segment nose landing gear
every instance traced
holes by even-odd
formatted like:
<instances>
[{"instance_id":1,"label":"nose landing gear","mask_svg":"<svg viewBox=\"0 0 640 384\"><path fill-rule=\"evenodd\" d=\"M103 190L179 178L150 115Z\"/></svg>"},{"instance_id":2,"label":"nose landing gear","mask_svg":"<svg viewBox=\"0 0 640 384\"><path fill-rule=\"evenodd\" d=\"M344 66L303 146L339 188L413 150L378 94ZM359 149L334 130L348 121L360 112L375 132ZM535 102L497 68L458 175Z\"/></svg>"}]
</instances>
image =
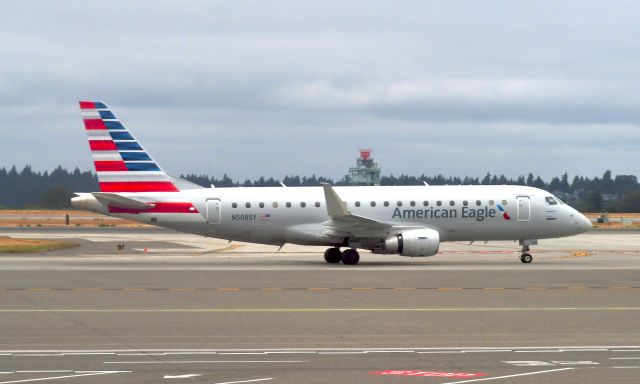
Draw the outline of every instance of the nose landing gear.
<instances>
[{"instance_id":1,"label":"nose landing gear","mask_svg":"<svg viewBox=\"0 0 640 384\"><path fill-rule=\"evenodd\" d=\"M530 250L528 245L523 245L522 250L522 252L520 258L521 262L527 264L532 262L533 258L529 251Z\"/></svg>"}]
</instances>

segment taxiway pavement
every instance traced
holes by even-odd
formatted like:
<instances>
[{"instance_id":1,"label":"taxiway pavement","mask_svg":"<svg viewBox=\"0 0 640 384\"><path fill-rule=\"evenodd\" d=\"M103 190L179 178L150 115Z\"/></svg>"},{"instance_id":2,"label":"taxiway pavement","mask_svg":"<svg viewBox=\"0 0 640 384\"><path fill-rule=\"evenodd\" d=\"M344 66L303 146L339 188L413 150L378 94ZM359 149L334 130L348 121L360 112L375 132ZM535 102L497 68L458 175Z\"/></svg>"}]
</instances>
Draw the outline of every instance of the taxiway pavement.
<instances>
[{"instance_id":1,"label":"taxiway pavement","mask_svg":"<svg viewBox=\"0 0 640 384\"><path fill-rule=\"evenodd\" d=\"M230 243L154 229L19 229L0 229L0 236L78 239L82 247L43 254L0 255L0 383L41 381L113 383L156 382L390 383L402 382L447 383L458 382L565 383L640 382L640 231L595 231L571 238L544 241L534 249L534 263L527 265L519 263L516 243L443 244L441 256L419 259L363 254L361 266L325 265L320 248L285 246L278 254L275 247ZM126 244L123 251L116 250L119 243Z\"/></svg>"}]
</instances>

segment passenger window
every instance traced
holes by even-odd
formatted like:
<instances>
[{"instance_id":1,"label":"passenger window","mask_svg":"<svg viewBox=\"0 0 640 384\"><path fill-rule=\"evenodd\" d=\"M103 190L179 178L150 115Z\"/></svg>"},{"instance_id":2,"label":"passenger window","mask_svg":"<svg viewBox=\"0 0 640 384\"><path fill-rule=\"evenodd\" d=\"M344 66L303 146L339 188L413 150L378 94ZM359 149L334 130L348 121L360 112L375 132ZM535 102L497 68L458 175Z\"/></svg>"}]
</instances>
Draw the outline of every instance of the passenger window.
<instances>
[{"instance_id":1,"label":"passenger window","mask_svg":"<svg viewBox=\"0 0 640 384\"><path fill-rule=\"evenodd\" d=\"M553 197L549 196L545 198L547 204L550 205L557 205L557 202Z\"/></svg>"},{"instance_id":2,"label":"passenger window","mask_svg":"<svg viewBox=\"0 0 640 384\"><path fill-rule=\"evenodd\" d=\"M425 207L429 206L429 202L425 200L424 202L423 200L423 206L425 206Z\"/></svg>"},{"instance_id":3,"label":"passenger window","mask_svg":"<svg viewBox=\"0 0 640 384\"><path fill-rule=\"evenodd\" d=\"M463 201L463 206L466 206L464 207L468 206L468 201L466 200Z\"/></svg>"},{"instance_id":4,"label":"passenger window","mask_svg":"<svg viewBox=\"0 0 640 384\"><path fill-rule=\"evenodd\" d=\"M476 200L476 206L480 206L481 205L481 201L480 200Z\"/></svg>"},{"instance_id":5,"label":"passenger window","mask_svg":"<svg viewBox=\"0 0 640 384\"><path fill-rule=\"evenodd\" d=\"M383 205L386 207L390 206L389 205L389 202L388 201L384 201Z\"/></svg>"},{"instance_id":6,"label":"passenger window","mask_svg":"<svg viewBox=\"0 0 640 384\"><path fill-rule=\"evenodd\" d=\"M455 201L451 200L449 203L450 206L455 206Z\"/></svg>"},{"instance_id":7,"label":"passenger window","mask_svg":"<svg viewBox=\"0 0 640 384\"><path fill-rule=\"evenodd\" d=\"M502 205L505 206L506 206L508 202L506 201L508 200L502 200Z\"/></svg>"},{"instance_id":8,"label":"passenger window","mask_svg":"<svg viewBox=\"0 0 640 384\"><path fill-rule=\"evenodd\" d=\"M410 201L410 206L414 207L416 205L415 201Z\"/></svg>"},{"instance_id":9,"label":"passenger window","mask_svg":"<svg viewBox=\"0 0 640 384\"><path fill-rule=\"evenodd\" d=\"M251 203L247 202L246 201L245 206L246 208L250 208L251 207Z\"/></svg>"},{"instance_id":10,"label":"passenger window","mask_svg":"<svg viewBox=\"0 0 640 384\"><path fill-rule=\"evenodd\" d=\"M376 202L375 201L371 201L370 203L371 207L375 207L376 206Z\"/></svg>"},{"instance_id":11,"label":"passenger window","mask_svg":"<svg viewBox=\"0 0 640 384\"><path fill-rule=\"evenodd\" d=\"M360 202L358 201L356 201L355 204L356 207L360 207Z\"/></svg>"},{"instance_id":12,"label":"passenger window","mask_svg":"<svg viewBox=\"0 0 640 384\"><path fill-rule=\"evenodd\" d=\"M278 208L278 203L277 202L273 202L272 207L274 208Z\"/></svg>"},{"instance_id":13,"label":"passenger window","mask_svg":"<svg viewBox=\"0 0 640 384\"><path fill-rule=\"evenodd\" d=\"M262 202L260 202L259 205L260 208L264 208L265 204Z\"/></svg>"},{"instance_id":14,"label":"passenger window","mask_svg":"<svg viewBox=\"0 0 640 384\"><path fill-rule=\"evenodd\" d=\"M320 207L321 203L320 205L320 202L315 202L315 207Z\"/></svg>"},{"instance_id":15,"label":"passenger window","mask_svg":"<svg viewBox=\"0 0 640 384\"><path fill-rule=\"evenodd\" d=\"M402 206L402 201L397 201L397 205L398 207Z\"/></svg>"},{"instance_id":16,"label":"passenger window","mask_svg":"<svg viewBox=\"0 0 640 384\"><path fill-rule=\"evenodd\" d=\"M286 202L286 204L285 204L287 208L290 208L292 204L290 203L292 202Z\"/></svg>"},{"instance_id":17,"label":"passenger window","mask_svg":"<svg viewBox=\"0 0 640 384\"><path fill-rule=\"evenodd\" d=\"M305 206L306 208L306 202L301 202L300 205L300 207L304 208Z\"/></svg>"},{"instance_id":18,"label":"passenger window","mask_svg":"<svg viewBox=\"0 0 640 384\"><path fill-rule=\"evenodd\" d=\"M494 200L489 200L489 206L493 206L495 204Z\"/></svg>"},{"instance_id":19,"label":"passenger window","mask_svg":"<svg viewBox=\"0 0 640 384\"><path fill-rule=\"evenodd\" d=\"M441 201L437 201L436 204L437 206L441 206L442 204L442 202Z\"/></svg>"},{"instance_id":20,"label":"passenger window","mask_svg":"<svg viewBox=\"0 0 640 384\"><path fill-rule=\"evenodd\" d=\"M238 206L236 202L235 202L233 203L232 204L232 208L237 208L237 206Z\"/></svg>"}]
</instances>

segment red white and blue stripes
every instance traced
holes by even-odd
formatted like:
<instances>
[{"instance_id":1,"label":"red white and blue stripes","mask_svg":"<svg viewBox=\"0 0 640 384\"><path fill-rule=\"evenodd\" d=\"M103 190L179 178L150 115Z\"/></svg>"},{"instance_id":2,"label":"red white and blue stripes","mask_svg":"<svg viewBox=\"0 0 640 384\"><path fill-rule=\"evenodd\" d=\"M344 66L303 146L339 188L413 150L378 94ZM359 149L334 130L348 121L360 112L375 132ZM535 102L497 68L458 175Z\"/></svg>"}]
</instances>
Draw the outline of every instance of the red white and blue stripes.
<instances>
[{"instance_id":1,"label":"red white and blue stripes","mask_svg":"<svg viewBox=\"0 0 640 384\"><path fill-rule=\"evenodd\" d=\"M80 106L85 127L101 190L105 192L174 192L178 191L167 174L163 171L125 127L121 123L103 102L81 101Z\"/></svg>"}]
</instances>

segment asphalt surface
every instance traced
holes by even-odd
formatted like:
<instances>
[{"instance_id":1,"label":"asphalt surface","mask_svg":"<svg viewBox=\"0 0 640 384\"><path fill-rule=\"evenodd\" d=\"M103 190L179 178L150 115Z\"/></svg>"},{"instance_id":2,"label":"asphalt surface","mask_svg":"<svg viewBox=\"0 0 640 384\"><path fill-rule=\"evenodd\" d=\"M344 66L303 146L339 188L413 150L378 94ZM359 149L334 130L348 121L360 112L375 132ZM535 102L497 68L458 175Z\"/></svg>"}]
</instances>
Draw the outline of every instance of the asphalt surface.
<instances>
[{"instance_id":1,"label":"asphalt surface","mask_svg":"<svg viewBox=\"0 0 640 384\"><path fill-rule=\"evenodd\" d=\"M42 254L0 255L0 384L17 382L148 383L168 382L213 383L271 382L276 383L436 383L480 382L513 383L640 383L640 231L595 232L571 238L545 241L533 249L535 261L527 266L519 262L515 243L445 244L439 256L421 259L362 254L361 266L325 265L320 248L286 246L279 252L273 247L231 243L151 229L0 229L0 236L77 239L81 247ZM126 244L120 252L115 245Z\"/></svg>"}]
</instances>

